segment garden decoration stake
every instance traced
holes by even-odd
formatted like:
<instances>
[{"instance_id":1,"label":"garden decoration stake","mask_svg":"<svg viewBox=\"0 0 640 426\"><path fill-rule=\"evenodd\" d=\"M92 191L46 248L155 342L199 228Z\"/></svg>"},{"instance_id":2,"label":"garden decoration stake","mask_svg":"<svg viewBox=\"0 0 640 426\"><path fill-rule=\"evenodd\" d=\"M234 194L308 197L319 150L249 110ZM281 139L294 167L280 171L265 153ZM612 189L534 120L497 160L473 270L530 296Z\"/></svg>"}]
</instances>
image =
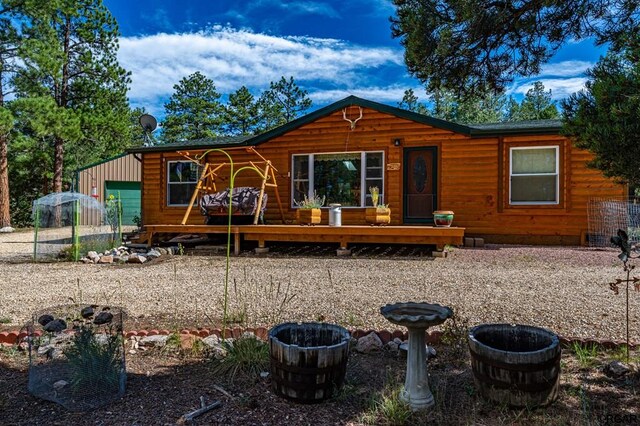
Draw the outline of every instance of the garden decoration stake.
<instances>
[{"instance_id":1,"label":"garden decoration stake","mask_svg":"<svg viewBox=\"0 0 640 426\"><path fill-rule=\"evenodd\" d=\"M225 268L224 293L223 297L224 301L223 306L223 321L222 338L225 339L227 322L228 298L228 288L229 276L230 256L231 234L232 211L233 213L232 203L234 184L237 174L244 170L254 170L258 175L264 179L269 179L269 177L264 175L260 170L253 166L245 166L234 172L234 164L231 155L222 149L214 148L206 151L195 159L198 161L205 159L208 154L212 152L219 152L227 156L230 166L229 206L228 210L227 225L226 263ZM259 211L260 206L258 206Z\"/></svg>"},{"instance_id":2,"label":"garden decoration stake","mask_svg":"<svg viewBox=\"0 0 640 426\"><path fill-rule=\"evenodd\" d=\"M621 249L621 253L617 257L623 262L624 270L626 273L626 279L618 279L614 282L609 284L610 288L617 296L619 293L619 285L625 282L626 310L626 354L627 362L629 362L629 348L630 344L629 331L629 287L630 283L633 283L635 291L640 291L640 278L635 277L631 277L631 272L635 267L635 265L628 263L631 259L640 257L640 255L632 256L632 251L637 249L636 245L632 246L629 242L627 233L621 229L619 229L616 236L610 238L611 243Z\"/></svg>"}]
</instances>

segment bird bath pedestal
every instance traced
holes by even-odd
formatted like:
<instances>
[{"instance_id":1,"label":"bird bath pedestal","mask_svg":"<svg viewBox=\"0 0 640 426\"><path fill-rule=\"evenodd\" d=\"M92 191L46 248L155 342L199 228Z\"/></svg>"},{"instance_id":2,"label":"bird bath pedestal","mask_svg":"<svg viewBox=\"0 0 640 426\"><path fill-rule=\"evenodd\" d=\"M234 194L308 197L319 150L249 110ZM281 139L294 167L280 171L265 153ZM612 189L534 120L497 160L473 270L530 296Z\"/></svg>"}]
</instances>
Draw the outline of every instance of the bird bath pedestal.
<instances>
[{"instance_id":1,"label":"bird bath pedestal","mask_svg":"<svg viewBox=\"0 0 640 426\"><path fill-rule=\"evenodd\" d=\"M427 360L425 333L428 328L442 323L454 314L450 308L436 304L407 302L387 305L381 308L381 314L388 320L397 325L407 327L408 331L408 342L406 379L404 387L399 398L410 405L413 410L421 410L431 408L434 404L434 399L428 385Z\"/></svg>"}]
</instances>

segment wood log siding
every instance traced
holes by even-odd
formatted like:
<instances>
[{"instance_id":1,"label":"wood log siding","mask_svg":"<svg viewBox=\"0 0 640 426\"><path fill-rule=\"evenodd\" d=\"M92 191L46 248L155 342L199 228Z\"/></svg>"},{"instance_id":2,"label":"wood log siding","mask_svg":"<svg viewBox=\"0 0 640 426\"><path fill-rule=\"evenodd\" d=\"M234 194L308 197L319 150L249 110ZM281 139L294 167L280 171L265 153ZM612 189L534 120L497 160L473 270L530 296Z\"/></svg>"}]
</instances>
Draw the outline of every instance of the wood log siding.
<instances>
[{"instance_id":1,"label":"wood log siding","mask_svg":"<svg viewBox=\"0 0 640 426\"><path fill-rule=\"evenodd\" d=\"M533 243L538 236L546 237L549 242L579 243L580 236L587 228L586 208L589 197L620 196L625 195L625 188L603 177L599 171L588 169L585 164L591 157L589 153L572 147L570 141L558 135L487 137L471 137L419 123L363 107L363 117L352 131L348 122L343 120L342 111L338 111L272 139L256 147L257 151L270 161L277 170L278 188L288 223L295 223L296 214L291 205L291 184L289 176L292 154L355 151L383 151L385 159L384 201L391 205L391 225L401 225L403 214L403 165L397 170L386 170L389 163L402 163L404 148L431 146L438 148L438 209L454 210L454 226L466 227L466 235L483 236L489 243L494 240L519 242L530 236ZM560 205L509 206L509 148L515 146L560 146ZM183 159L176 152L143 153L143 210L145 224L179 224L186 207L166 207L166 161ZM342 223L346 225L366 224L364 208L343 208ZM266 223L281 223L273 188L267 188L269 203L265 216ZM236 186L257 186L260 178L252 172L244 171L237 177ZM231 154L236 162L255 160L254 156L244 150L232 150ZM204 220L198 209L193 209L188 224L201 224ZM347 112L347 117L358 117L358 107L351 107ZM210 154L209 161L220 161L224 158L219 154ZM218 182L219 189L224 189L229 184L227 180ZM393 146L394 139L402 139L401 147ZM327 221L327 213L323 212L323 223ZM220 174L228 177L228 170Z\"/></svg>"}]
</instances>

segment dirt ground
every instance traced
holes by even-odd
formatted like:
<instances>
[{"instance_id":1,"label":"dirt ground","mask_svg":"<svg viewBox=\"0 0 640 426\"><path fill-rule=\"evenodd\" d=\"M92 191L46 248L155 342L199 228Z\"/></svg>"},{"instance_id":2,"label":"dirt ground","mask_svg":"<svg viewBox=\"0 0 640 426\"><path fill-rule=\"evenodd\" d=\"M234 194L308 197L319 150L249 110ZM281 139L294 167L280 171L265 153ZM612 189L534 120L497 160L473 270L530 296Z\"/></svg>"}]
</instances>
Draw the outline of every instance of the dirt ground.
<instances>
[{"instance_id":1,"label":"dirt ground","mask_svg":"<svg viewBox=\"0 0 640 426\"><path fill-rule=\"evenodd\" d=\"M402 386L406 361L388 351L367 355L351 352L344 388L333 398L322 403L308 405L291 402L276 396L271 390L269 378L237 378L233 383L212 373L210 360L204 355L190 356L178 352L168 353L156 349L127 356L128 379L125 397L103 407L84 413L71 412L54 403L38 399L27 392L28 357L14 348L0 348L0 411L3 425L173 425L185 414L199 408L199 397L204 396L207 402L222 400L222 406L196 418L193 424L212 425L411 425L426 424L449 425L621 425L640 424L640 375L637 370L617 379L605 377L601 367L621 352L601 352L587 363L579 363L575 355L565 348L561 362L562 370L558 400L550 406L531 410L517 409L485 401L479 396L474 385L467 351L455 345L436 345L437 357L429 361L430 383L436 402L434 409L427 413L416 413L405 416L384 399ZM637 362L640 353L632 354Z\"/></svg>"}]
</instances>

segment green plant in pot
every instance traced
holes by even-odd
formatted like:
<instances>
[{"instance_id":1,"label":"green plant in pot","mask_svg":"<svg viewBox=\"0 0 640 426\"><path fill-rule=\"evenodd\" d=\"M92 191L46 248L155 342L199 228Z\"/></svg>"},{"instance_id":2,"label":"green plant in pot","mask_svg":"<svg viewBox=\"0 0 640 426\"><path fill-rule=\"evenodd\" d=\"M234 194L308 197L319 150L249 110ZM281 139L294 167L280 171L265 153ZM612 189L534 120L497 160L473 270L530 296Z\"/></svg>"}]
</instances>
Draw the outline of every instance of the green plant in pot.
<instances>
[{"instance_id":1,"label":"green plant in pot","mask_svg":"<svg viewBox=\"0 0 640 426\"><path fill-rule=\"evenodd\" d=\"M298 208L297 211L297 218L300 225L313 225L321 223L321 208L325 202L325 196L319 197L314 190L312 197L304 196L303 200L299 201L293 201Z\"/></svg>"},{"instance_id":2,"label":"green plant in pot","mask_svg":"<svg viewBox=\"0 0 640 426\"><path fill-rule=\"evenodd\" d=\"M386 225L390 223L391 219L391 212L389 206L386 204L379 204L379 189L376 185L368 188L371 196L373 207L367 207L365 210L365 218L367 222L372 225Z\"/></svg>"}]
</instances>

